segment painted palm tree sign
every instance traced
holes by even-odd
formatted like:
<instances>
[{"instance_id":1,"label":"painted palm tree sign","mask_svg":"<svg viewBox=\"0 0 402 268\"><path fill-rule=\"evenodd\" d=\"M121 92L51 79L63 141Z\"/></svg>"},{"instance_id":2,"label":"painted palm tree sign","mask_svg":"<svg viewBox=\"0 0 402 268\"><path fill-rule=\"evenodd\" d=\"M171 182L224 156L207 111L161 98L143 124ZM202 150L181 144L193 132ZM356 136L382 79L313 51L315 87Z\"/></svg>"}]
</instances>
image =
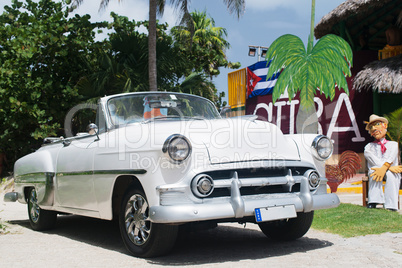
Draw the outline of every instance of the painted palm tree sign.
<instances>
[{"instance_id":1,"label":"painted palm tree sign","mask_svg":"<svg viewBox=\"0 0 402 268\"><path fill-rule=\"evenodd\" d=\"M279 70L282 70L274 88L272 98L274 102L287 90L290 101L300 91L300 107L296 122L297 133L308 132L316 132L315 127L313 131L306 130L306 120L315 114L314 97L318 91L319 92L332 100L335 96L335 88L342 89L349 94L346 76L351 76L351 70L353 58L352 51L349 45L345 40L338 36L330 34L323 37L314 45L313 41L314 17L315 9L315 0L312 0L312 10L310 35L306 49L302 41L299 37L289 34L284 35L275 40L268 49L266 57L267 61L272 60L267 76L270 77Z\"/></svg>"}]
</instances>

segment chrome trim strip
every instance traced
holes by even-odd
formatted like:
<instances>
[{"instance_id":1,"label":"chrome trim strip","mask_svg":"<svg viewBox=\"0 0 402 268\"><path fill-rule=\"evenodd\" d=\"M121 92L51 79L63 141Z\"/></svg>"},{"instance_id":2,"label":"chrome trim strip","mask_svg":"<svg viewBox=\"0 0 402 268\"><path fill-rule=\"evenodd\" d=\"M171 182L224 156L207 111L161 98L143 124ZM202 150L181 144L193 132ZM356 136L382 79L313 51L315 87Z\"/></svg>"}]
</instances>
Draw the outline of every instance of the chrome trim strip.
<instances>
[{"instance_id":1,"label":"chrome trim strip","mask_svg":"<svg viewBox=\"0 0 402 268\"><path fill-rule=\"evenodd\" d=\"M288 186L287 190L290 192L293 185L300 182L302 177L301 175L297 176L293 176L292 174L288 175L284 177L245 177L238 179L241 187L264 186L281 185ZM214 180L214 184L215 188L226 188L230 187L231 183L231 178L227 178L229 179L224 179Z\"/></svg>"},{"instance_id":2,"label":"chrome trim strip","mask_svg":"<svg viewBox=\"0 0 402 268\"><path fill-rule=\"evenodd\" d=\"M37 172L33 173L30 173L22 175L16 176L15 183L19 184L24 183L29 185L34 186L37 192L38 200L38 205L43 206L52 206L54 202L54 179L55 173L51 172ZM23 198L25 196L19 194L19 198Z\"/></svg>"},{"instance_id":3,"label":"chrome trim strip","mask_svg":"<svg viewBox=\"0 0 402 268\"><path fill-rule=\"evenodd\" d=\"M116 175L121 174L139 175L145 174L148 172L144 169L136 169L134 170L104 170L94 171L94 175L114 174Z\"/></svg>"},{"instance_id":4,"label":"chrome trim strip","mask_svg":"<svg viewBox=\"0 0 402 268\"><path fill-rule=\"evenodd\" d=\"M15 183L52 183L52 180L55 174L56 173L50 172L36 172L34 173L28 173L23 175L19 175L15 177Z\"/></svg>"},{"instance_id":5,"label":"chrome trim strip","mask_svg":"<svg viewBox=\"0 0 402 268\"><path fill-rule=\"evenodd\" d=\"M94 174L93 171L84 171L80 172L60 172L56 174L57 177L66 176L70 176L87 175L92 175Z\"/></svg>"},{"instance_id":6,"label":"chrome trim strip","mask_svg":"<svg viewBox=\"0 0 402 268\"><path fill-rule=\"evenodd\" d=\"M142 169L138 169L134 170L106 170L92 171L88 171L68 172L60 172L55 175L58 176L73 176L92 175L118 175L123 174L136 175L140 175L145 174L148 172L146 170Z\"/></svg>"}]
</instances>

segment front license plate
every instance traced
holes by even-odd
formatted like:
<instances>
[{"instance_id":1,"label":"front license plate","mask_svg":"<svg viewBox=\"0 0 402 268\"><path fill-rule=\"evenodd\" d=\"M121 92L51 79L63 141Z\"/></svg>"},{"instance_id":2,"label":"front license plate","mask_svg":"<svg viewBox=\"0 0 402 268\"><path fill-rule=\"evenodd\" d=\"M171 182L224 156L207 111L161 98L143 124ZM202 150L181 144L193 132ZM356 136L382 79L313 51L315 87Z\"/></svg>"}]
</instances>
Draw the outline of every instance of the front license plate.
<instances>
[{"instance_id":1,"label":"front license plate","mask_svg":"<svg viewBox=\"0 0 402 268\"><path fill-rule=\"evenodd\" d=\"M282 206L278 206L261 208L257 208L255 209L255 213L256 221L259 222L269 221L283 219L289 218L293 218L297 217L296 211L294 205L284 205Z\"/></svg>"}]
</instances>

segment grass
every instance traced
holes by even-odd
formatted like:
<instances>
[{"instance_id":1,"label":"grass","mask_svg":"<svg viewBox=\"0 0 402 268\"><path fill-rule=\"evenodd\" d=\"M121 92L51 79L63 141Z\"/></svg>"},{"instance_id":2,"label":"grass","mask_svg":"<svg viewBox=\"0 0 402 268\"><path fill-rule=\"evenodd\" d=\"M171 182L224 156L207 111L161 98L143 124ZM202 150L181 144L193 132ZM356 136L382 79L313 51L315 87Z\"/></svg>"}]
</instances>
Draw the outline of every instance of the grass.
<instances>
[{"instance_id":1,"label":"grass","mask_svg":"<svg viewBox=\"0 0 402 268\"><path fill-rule=\"evenodd\" d=\"M5 234L7 232L6 230L6 226L3 222L2 223L0 219L0 235L3 234Z\"/></svg>"},{"instance_id":2,"label":"grass","mask_svg":"<svg viewBox=\"0 0 402 268\"><path fill-rule=\"evenodd\" d=\"M13 181L10 181L10 178L4 178L0 179L0 194L3 190L4 191L10 187L13 186ZM1 234L5 234L7 233L6 226L7 228L7 223L1 220L1 217L0 219L0 236Z\"/></svg>"},{"instance_id":3,"label":"grass","mask_svg":"<svg viewBox=\"0 0 402 268\"><path fill-rule=\"evenodd\" d=\"M396 233L402 232L402 215L396 212L389 211L382 209L369 209L357 205L341 203L339 207L325 210L321 210L315 211L314 220L312 226L314 229L337 234L346 237L352 237L373 234L379 234L387 232Z\"/></svg>"}]
</instances>

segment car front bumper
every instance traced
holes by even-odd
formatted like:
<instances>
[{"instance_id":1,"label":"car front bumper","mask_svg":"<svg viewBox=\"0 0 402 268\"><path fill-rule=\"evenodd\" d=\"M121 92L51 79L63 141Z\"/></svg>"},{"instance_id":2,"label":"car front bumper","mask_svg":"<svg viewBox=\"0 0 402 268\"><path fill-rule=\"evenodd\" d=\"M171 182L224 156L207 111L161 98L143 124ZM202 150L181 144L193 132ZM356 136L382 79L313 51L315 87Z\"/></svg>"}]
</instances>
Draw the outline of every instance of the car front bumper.
<instances>
[{"instance_id":1,"label":"car front bumper","mask_svg":"<svg viewBox=\"0 0 402 268\"><path fill-rule=\"evenodd\" d=\"M239 219L251 216L255 216L255 208L261 208L276 207L294 205L296 212L309 212L315 210L337 207L340 202L337 194L312 194L310 191L307 178L303 177L301 181L301 187L299 193L262 194L253 196L240 196L238 180L233 179L231 185L231 196L226 198L222 198L215 200L207 200L199 204L180 204L165 206L150 206L149 216L152 222L159 223L180 223L200 221L230 219Z\"/></svg>"}]
</instances>

